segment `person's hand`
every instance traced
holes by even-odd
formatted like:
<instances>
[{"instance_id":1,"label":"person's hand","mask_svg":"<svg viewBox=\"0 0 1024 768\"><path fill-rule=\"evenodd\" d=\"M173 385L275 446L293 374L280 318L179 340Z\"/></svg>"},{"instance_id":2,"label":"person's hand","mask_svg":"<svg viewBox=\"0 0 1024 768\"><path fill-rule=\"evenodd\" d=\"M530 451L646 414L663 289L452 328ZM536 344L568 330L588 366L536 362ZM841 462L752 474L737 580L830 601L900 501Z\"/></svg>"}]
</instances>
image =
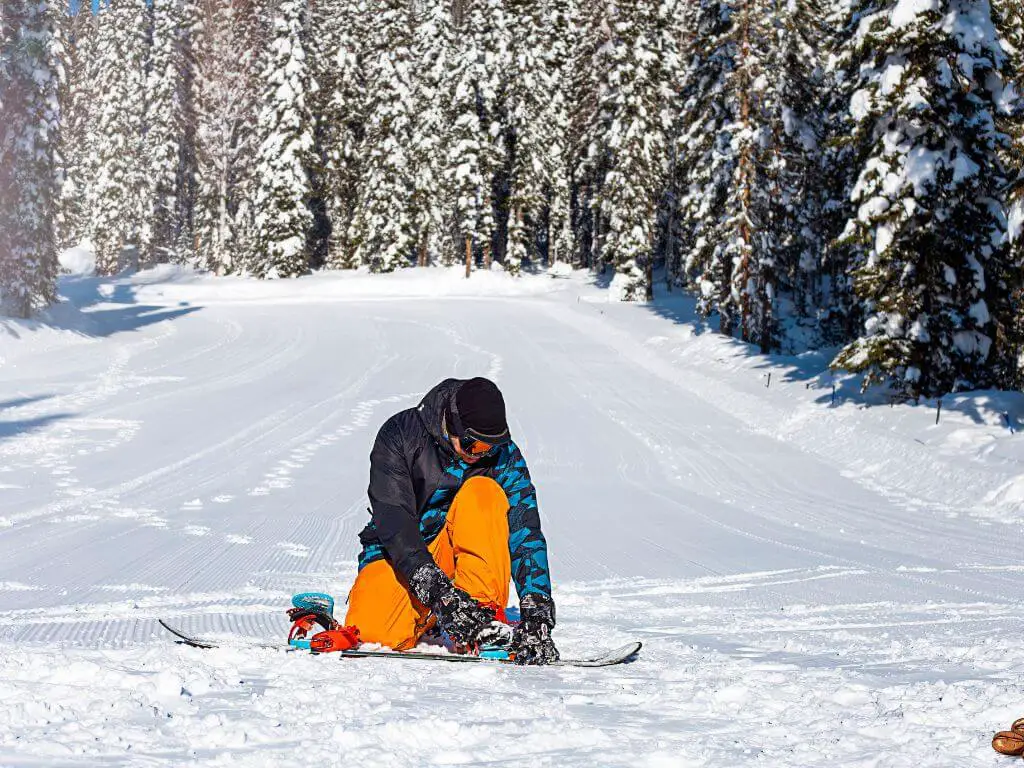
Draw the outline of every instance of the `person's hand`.
<instances>
[{"instance_id":1,"label":"person's hand","mask_svg":"<svg viewBox=\"0 0 1024 768\"><path fill-rule=\"evenodd\" d=\"M463 590L456 588L436 564L431 563L421 566L413 575L410 582L414 595L435 614L440 627L456 645L473 646L488 640L495 618L494 613L481 606Z\"/></svg>"},{"instance_id":2,"label":"person's hand","mask_svg":"<svg viewBox=\"0 0 1024 768\"><path fill-rule=\"evenodd\" d=\"M544 596L531 594L522 599L520 605L521 621L515 629L509 650L514 656L515 663L522 665L543 665L558 661L560 656L551 636L555 623L555 612L553 600Z\"/></svg>"}]
</instances>

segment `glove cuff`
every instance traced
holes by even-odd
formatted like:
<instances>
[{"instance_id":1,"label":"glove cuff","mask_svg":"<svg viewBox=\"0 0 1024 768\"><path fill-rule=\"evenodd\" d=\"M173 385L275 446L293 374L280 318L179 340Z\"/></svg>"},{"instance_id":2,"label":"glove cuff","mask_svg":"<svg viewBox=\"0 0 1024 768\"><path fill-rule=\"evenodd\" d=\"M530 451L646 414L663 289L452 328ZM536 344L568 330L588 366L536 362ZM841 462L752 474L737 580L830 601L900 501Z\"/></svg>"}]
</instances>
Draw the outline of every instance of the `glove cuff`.
<instances>
[{"instance_id":1,"label":"glove cuff","mask_svg":"<svg viewBox=\"0 0 1024 768\"><path fill-rule=\"evenodd\" d=\"M520 599L520 615L523 622L534 622L547 625L549 627L555 627L555 604L550 597L540 594L531 593Z\"/></svg>"}]
</instances>

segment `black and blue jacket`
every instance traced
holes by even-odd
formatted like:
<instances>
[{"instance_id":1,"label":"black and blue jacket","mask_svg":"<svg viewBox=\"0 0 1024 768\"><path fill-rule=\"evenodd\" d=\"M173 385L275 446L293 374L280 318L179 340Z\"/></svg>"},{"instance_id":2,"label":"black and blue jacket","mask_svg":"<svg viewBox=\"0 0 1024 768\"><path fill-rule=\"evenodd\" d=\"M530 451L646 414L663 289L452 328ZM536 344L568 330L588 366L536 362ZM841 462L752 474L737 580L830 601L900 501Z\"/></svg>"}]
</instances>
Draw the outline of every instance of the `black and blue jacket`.
<instances>
[{"instance_id":1,"label":"black and blue jacket","mask_svg":"<svg viewBox=\"0 0 1024 768\"><path fill-rule=\"evenodd\" d=\"M552 596L546 542L541 530L536 495L524 457L513 441L494 454L471 465L460 459L443 433L442 420L450 399L463 381L448 378L428 392L418 406L395 414L380 429L371 453L369 494L371 521L359 535L363 548L359 558L360 569L371 562L387 558L405 579L423 565L433 561L426 547L443 531L449 507L462 484L471 477L484 476L492 478L503 488L509 501L509 543L512 577L520 599L529 594Z\"/></svg>"}]
</instances>

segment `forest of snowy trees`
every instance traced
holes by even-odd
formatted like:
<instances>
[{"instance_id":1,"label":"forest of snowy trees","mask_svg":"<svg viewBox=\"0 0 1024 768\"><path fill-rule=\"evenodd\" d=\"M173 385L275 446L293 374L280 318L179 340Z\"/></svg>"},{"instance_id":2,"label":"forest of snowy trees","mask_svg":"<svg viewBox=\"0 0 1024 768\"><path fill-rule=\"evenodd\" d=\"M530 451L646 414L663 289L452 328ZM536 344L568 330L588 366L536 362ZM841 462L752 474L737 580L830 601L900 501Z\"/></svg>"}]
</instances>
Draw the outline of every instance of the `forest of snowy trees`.
<instances>
[{"instance_id":1,"label":"forest of snowy trees","mask_svg":"<svg viewBox=\"0 0 1024 768\"><path fill-rule=\"evenodd\" d=\"M222 274L285 278L316 270L464 264L516 273L561 264L607 273L611 291L624 300L648 300L655 290L689 291L717 328L768 350L791 349L795 337L841 349L834 365L912 397L980 387L1020 388L1024 377L1024 175L1024 6L1017 0L109 0L95 13L41 0L0 0L0 310L22 318L54 300L58 250L84 242L95 251L100 274L174 261Z\"/></svg>"}]
</instances>

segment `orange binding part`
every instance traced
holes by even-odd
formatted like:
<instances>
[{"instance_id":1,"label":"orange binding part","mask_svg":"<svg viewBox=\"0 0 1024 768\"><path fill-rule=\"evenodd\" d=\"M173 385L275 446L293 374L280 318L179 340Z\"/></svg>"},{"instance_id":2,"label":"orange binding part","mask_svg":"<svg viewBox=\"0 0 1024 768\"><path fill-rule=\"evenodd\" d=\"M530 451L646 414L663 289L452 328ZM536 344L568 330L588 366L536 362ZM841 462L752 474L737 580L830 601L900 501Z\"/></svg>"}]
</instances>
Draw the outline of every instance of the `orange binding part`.
<instances>
[{"instance_id":1,"label":"orange binding part","mask_svg":"<svg viewBox=\"0 0 1024 768\"><path fill-rule=\"evenodd\" d=\"M288 641L290 645L293 639L304 639L317 622L314 616L311 614L300 617L293 623L288 636Z\"/></svg>"},{"instance_id":2,"label":"orange binding part","mask_svg":"<svg viewBox=\"0 0 1024 768\"><path fill-rule=\"evenodd\" d=\"M314 653L324 653L341 651L353 649L360 645L359 629L354 626L346 626L341 628L322 631L314 635L310 640L310 650Z\"/></svg>"},{"instance_id":3,"label":"orange binding part","mask_svg":"<svg viewBox=\"0 0 1024 768\"><path fill-rule=\"evenodd\" d=\"M318 625L325 630L334 630L338 628L338 624L329 614L312 612L297 608L293 608L288 611L289 618L293 621L288 637L289 645L292 645L292 641L305 639L314 626Z\"/></svg>"}]
</instances>

